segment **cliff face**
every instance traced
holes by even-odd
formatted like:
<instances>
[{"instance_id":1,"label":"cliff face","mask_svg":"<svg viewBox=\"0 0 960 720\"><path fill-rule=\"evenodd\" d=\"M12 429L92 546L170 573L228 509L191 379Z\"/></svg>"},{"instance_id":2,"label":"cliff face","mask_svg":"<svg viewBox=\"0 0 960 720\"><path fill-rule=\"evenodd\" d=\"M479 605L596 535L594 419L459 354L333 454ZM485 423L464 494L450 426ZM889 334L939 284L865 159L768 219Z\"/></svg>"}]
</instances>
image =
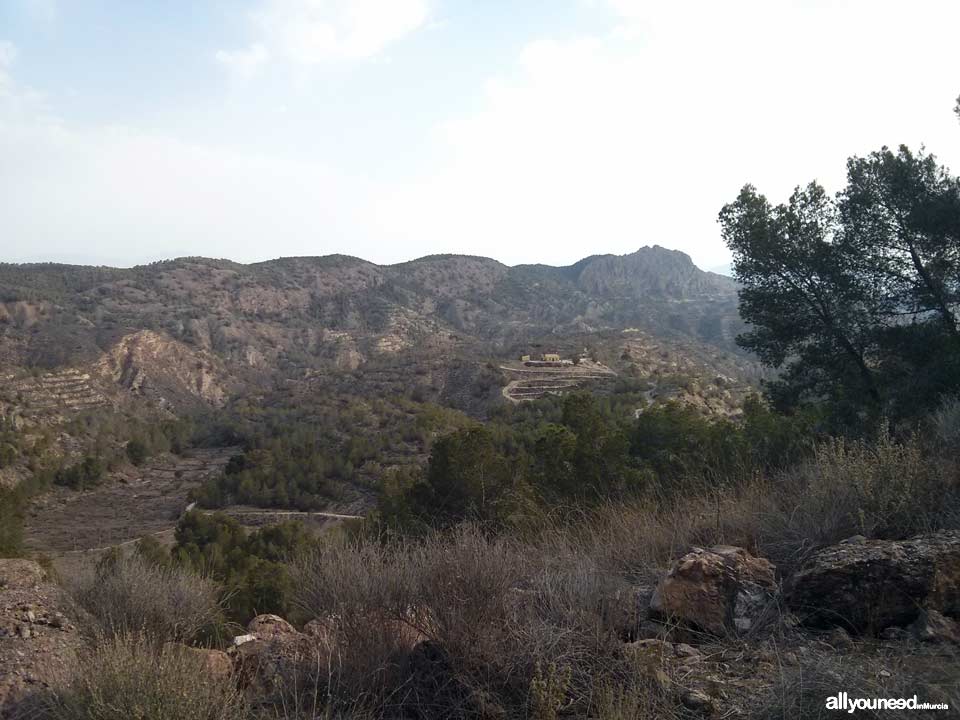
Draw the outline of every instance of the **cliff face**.
<instances>
[{"instance_id":1,"label":"cliff face","mask_svg":"<svg viewBox=\"0 0 960 720\"><path fill-rule=\"evenodd\" d=\"M102 376L134 394L150 397L163 407L185 396L216 406L223 404L226 392L222 383L225 372L220 360L206 351L196 349L156 332L145 330L125 336L105 353L95 366Z\"/></svg>"},{"instance_id":2,"label":"cliff face","mask_svg":"<svg viewBox=\"0 0 960 720\"><path fill-rule=\"evenodd\" d=\"M686 301L709 299L728 299L735 294L736 286L731 279L712 273L700 271L686 254L654 246L642 248L633 254L622 256L599 256L582 261L577 276L577 286L588 294L603 297L630 297L640 301L647 298Z\"/></svg>"}]
</instances>

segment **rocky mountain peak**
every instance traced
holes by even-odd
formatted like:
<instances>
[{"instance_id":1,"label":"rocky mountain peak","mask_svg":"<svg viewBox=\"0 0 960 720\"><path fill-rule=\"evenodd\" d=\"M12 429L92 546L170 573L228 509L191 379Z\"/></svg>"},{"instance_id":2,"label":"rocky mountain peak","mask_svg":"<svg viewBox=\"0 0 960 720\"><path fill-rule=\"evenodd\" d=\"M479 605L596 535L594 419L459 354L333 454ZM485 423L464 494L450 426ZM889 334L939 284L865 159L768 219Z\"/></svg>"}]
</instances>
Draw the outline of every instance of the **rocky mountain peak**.
<instances>
[{"instance_id":1,"label":"rocky mountain peak","mask_svg":"<svg viewBox=\"0 0 960 720\"><path fill-rule=\"evenodd\" d=\"M675 300L703 299L712 297L728 298L736 294L736 284L729 278L700 270L686 253L655 245L642 247L633 253L621 256L613 255L591 256L572 266L578 287L588 293L609 297L657 298Z\"/></svg>"}]
</instances>

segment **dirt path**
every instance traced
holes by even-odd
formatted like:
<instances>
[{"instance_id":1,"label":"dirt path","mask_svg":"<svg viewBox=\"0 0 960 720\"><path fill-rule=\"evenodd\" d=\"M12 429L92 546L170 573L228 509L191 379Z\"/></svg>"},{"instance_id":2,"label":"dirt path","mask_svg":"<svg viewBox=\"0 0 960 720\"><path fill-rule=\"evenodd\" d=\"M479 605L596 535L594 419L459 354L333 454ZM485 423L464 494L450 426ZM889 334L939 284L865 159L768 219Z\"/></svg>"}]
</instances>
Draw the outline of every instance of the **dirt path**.
<instances>
[{"instance_id":1,"label":"dirt path","mask_svg":"<svg viewBox=\"0 0 960 720\"><path fill-rule=\"evenodd\" d=\"M643 392L643 398L646 404L642 407L636 408L634 412L634 418L637 419L642 414L644 410L648 408L654 404L656 394L658 387L657 383L651 383L652 386L647 390Z\"/></svg>"},{"instance_id":2,"label":"dirt path","mask_svg":"<svg viewBox=\"0 0 960 720\"><path fill-rule=\"evenodd\" d=\"M231 516L240 518L250 516L289 517L316 517L345 520L352 519L363 519L362 515L343 514L330 512L314 511L296 511L256 509L242 510L232 510L228 509L224 511ZM214 511L203 511L209 513Z\"/></svg>"}]
</instances>

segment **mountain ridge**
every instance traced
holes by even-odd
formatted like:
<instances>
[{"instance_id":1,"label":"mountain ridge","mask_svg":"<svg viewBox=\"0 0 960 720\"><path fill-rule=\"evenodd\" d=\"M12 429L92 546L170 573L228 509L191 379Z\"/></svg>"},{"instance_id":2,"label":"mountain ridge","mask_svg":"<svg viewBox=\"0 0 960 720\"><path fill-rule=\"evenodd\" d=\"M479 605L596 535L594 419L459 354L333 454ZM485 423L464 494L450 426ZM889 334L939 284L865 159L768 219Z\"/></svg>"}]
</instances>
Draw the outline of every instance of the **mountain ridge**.
<instances>
[{"instance_id":1,"label":"mountain ridge","mask_svg":"<svg viewBox=\"0 0 960 720\"><path fill-rule=\"evenodd\" d=\"M285 359L303 367L321 367L345 355L366 357L384 350L413 347L427 340L444 345L496 347L495 353L536 338L637 327L660 335L677 333L730 347L730 341L737 328L736 285L732 280L700 270L685 253L654 246L625 255L595 255L568 266L529 265L507 266L490 258L452 254L434 255L392 265L380 265L346 255L286 258L245 265L228 260L191 257L158 262L129 269L48 264L0 264L0 358L14 365L33 365L48 368L69 364L73 356L89 359L128 334L142 330L159 331L244 366L259 357L267 364Z\"/></svg>"}]
</instances>

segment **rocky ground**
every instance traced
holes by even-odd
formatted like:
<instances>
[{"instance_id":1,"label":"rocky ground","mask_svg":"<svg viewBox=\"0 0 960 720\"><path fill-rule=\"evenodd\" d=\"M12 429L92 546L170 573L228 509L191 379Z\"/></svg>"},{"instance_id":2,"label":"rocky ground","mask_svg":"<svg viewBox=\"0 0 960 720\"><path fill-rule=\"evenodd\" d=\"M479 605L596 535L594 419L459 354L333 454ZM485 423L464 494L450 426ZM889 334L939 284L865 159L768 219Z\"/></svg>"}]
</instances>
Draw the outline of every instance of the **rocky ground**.
<instances>
[{"instance_id":1,"label":"rocky ground","mask_svg":"<svg viewBox=\"0 0 960 720\"><path fill-rule=\"evenodd\" d=\"M31 693L63 680L84 644L77 628L77 613L69 598L61 588L48 580L45 571L36 563L25 560L0 560L0 718L7 718L21 699Z\"/></svg>"},{"instance_id":2,"label":"rocky ground","mask_svg":"<svg viewBox=\"0 0 960 720\"><path fill-rule=\"evenodd\" d=\"M960 718L960 532L944 532L898 542L868 541L858 537L814 554L786 584L771 563L736 547L695 548L677 560L652 588L637 588L636 616L623 625L623 649L672 709L670 717L755 718L798 718L831 717L825 710L826 699L845 691L853 698L919 698L920 702L945 703L950 709L909 712L904 717ZM69 600L45 579L41 567L28 561L0 560L0 707L8 711L25 693L54 684L83 648ZM299 630L282 618L262 614L222 650L196 650L210 674L234 678L254 705L282 693L304 668L322 668L350 649L339 646L341 616L328 616L308 622ZM395 645L409 655L411 668L438 655L437 641L430 636L431 620L409 607L380 628L392 629ZM887 718L901 717L894 712L864 715Z\"/></svg>"}]
</instances>

